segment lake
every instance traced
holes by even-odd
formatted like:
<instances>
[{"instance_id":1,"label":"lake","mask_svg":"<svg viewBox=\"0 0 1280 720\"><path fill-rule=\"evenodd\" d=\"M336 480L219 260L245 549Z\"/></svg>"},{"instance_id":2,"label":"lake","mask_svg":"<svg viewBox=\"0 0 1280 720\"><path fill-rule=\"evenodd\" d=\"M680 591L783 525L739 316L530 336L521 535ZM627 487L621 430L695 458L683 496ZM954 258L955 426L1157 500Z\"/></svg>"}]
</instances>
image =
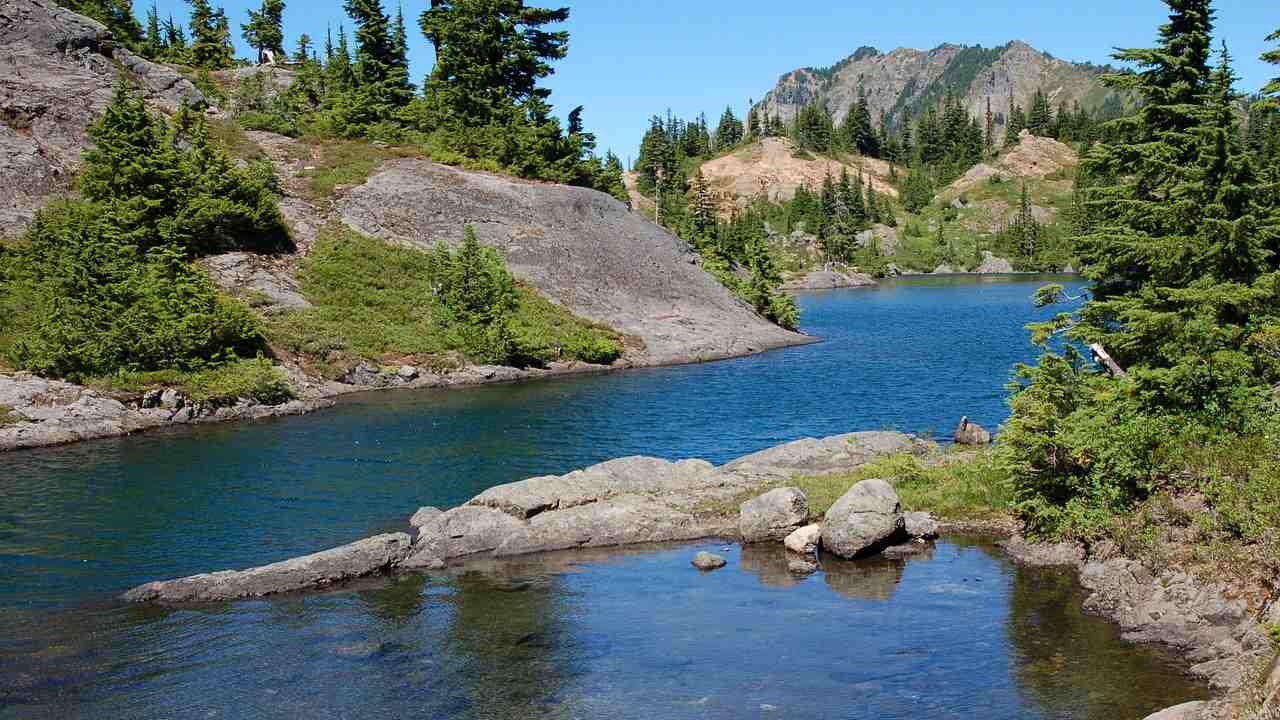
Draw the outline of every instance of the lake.
<instances>
[{"instance_id":1,"label":"lake","mask_svg":"<svg viewBox=\"0 0 1280 720\"><path fill-rule=\"evenodd\" d=\"M420 505L455 506L489 486L632 454L705 458L717 463L799 437L888 428L947 437L963 414L993 429L1007 416L1005 387L1012 364L1033 357L1023 325L1052 311L1032 309L1031 296L1044 277L906 279L871 289L802 294L803 328L826 342L724 362L452 390L377 393L344 399L337 408L302 417L168 431L0 457L0 717L599 717L745 717L972 717L979 706L984 717L1111 718L1196 697L1199 692L1152 652L1123 643L1108 625L1080 615L1078 592L1068 578L1017 572L982 542L943 542L930 560L829 565L819 576L795 580L761 549L730 547L730 568L701 577L687 563L696 546L523 563L497 572L378 580L332 593L177 610L122 606L117 593L147 580L270 562L396 528Z\"/></svg>"}]
</instances>

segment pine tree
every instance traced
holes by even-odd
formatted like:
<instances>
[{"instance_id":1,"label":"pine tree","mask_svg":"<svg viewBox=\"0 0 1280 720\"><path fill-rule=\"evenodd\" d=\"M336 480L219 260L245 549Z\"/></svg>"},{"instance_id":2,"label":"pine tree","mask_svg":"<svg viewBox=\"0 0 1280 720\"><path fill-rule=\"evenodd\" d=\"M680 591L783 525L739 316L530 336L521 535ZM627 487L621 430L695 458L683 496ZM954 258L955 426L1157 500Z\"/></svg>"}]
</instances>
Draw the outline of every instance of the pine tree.
<instances>
[{"instance_id":1,"label":"pine tree","mask_svg":"<svg viewBox=\"0 0 1280 720\"><path fill-rule=\"evenodd\" d=\"M384 10L381 0L345 0L344 8L355 24L356 49L352 73L355 87L361 95L357 102L366 117L371 120L382 120L412 100L415 88L409 80L407 59L396 42L396 32L389 17Z\"/></svg>"},{"instance_id":2,"label":"pine tree","mask_svg":"<svg viewBox=\"0 0 1280 720\"><path fill-rule=\"evenodd\" d=\"M1006 124L1005 141L1005 147L1008 148L1017 144L1020 132L1027 127L1027 119L1023 108L1019 105L1014 104L1011 112L1010 117Z\"/></svg>"},{"instance_id":3,"label":"pine tree","mask_svg":"<svg viewBox=\"0 0 1280 720\"><path fill-rule=\"evenodd\" d=\"M303 33L298 39L293 58L296 63L305 64L311 60L312 50L312 42L309 34Z\"/></svg>"},{"instance_id":4,"label":"pine tree","mask_svg":"<svg viewBox=\"0 0 1280 720\"><path fill-rule=\"evenodd\" d=\"M282 59L284 55L283 44L284 40L282 20L285 4L284 0L263 0L259 10L248 9L249 22L242 24L242 37L247 44L258 50L260 63L264 59L268 50L278 58Z\"/></svg>"},{"instance_id":5,"label":"pine tree","mask_svg":"<svg viewBox=\"0 0 1280 720\"><path fill-rule=\"evenodd\" d=\"M1268 97L1262 102L1273 110L1280 110L1280 75L1269 81L1262 89L1262 94ZM1265 51L1260 57L1263 61L1270 64L1280 65L1280 47ZM1280 42L1280 28L1266 37L1266 42Z\"/></svg>"},{"instance_id":6,"label":"pine tree","mask_svg":"<svg viewBox=\"0 0 1280 720\"><path fill-rule=\"evenodd\" d=\"M693 228L697 236L705 240L709 240L716 229L716 202L710 186L699 167L691 180L688 199Z\"/></svg>"},{"instance_id":7,"label":"pine tree","mask_svg":"<svg viewBox=\"0 0 1280 720\"><path fill-rule=\"evenodd\" d=\"M207 0L186 0L191 8L189 22L191 33L190 59L193 65L202 69L219 69L229 67L232 62L234 51L231 41L229 26L225 13L221 8L215 10Z\"/></svg>"},{"instance_id":8,"label":"pine tree","mask_svg":"<svg viewBox=\"0 0 1280 720\"><path fill-rule=\"evenodd\" d=\"M731 107L727 107L721 117L714 136L715 148L719 153L735 147L742 142L744 133L743 123L734 115Z\"/></svg>"},{"instance_id":9,"label":"pine tree","mask_svg":"<svg viewBox=\"0 0 1280 720\"><path fill-rule=\"evenodd\" d=\"M990 96L986 100L986 108L984 138L983 149L984 157L991 157L995 151L995 126L994 115L992 111Z\"/></svg>"},{"instance_id":10,"label":"pine tree","mask_svg":"<svg viewBox=\"0 0 1280 720\"><path fill-rule=\"evenodd\" d=\"M159 58L167 47L161 29L157 6L153 3L152 7L148 12L144 47L146 56L153 59Z\"/></svg>"}]
</instances>

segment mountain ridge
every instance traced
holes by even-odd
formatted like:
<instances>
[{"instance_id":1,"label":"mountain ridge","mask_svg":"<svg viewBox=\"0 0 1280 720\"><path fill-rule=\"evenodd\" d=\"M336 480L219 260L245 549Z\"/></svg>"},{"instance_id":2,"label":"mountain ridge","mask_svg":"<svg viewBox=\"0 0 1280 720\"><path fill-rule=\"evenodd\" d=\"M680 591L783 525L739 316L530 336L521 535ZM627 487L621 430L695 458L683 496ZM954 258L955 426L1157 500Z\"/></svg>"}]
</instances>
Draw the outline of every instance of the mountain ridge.
<instances>
[{"instance_id":1,"label":"mountain ridge","mask_svg":"<svg viewBox=\"0 0 1280 720\"><path fill-rule=\"evenodd\" d=\"M866 45L828 68L802 67L783 74L754 110L769 118L777 116L784 122L792 121L802 106L822 98L838 124L865 92L872 119L895 127L944 97L949 88L958 91L969 114L984 116L989 98L996 126L1003 128L1011 110L1011 101L1027 109L1036 90L1044 91L1055 108L1064 102L1070 108L1077 102L1086 110L1109 113L1125 108L1124 96L1102 85L1099 77L1115 68L1059 59L1018 39L993 48L946 43L929 50L900 47L886 53Z\"/></svg>"}]
</instances>

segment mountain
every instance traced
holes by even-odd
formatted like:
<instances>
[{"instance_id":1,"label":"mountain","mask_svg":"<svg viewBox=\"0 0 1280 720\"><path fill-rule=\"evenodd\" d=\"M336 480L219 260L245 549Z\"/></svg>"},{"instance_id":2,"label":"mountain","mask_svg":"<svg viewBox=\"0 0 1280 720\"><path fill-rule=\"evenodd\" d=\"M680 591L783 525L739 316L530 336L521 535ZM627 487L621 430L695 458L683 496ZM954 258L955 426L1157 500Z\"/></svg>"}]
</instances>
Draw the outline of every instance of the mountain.
<instances>
[{"instance_id":1,"label":"mountain","mask_svg":"<svg viewBox=\"0 0 1280 720\"><path fill-rule=\"evenodd\" d=\"M872 118L878 120L884 113L893 126L943 98L950 87L959 91L970 114L983 116L988 98L1000 127L1010 109L1010 96L1026 110L1036 90L1044 90L1055 110L1062 101L1069 106L1078 101L1085 109L1115 112L1123 109L1123 97L1099 83L1100 75L1111 70L1107 67L1062 61L1021 41L1014 41L997 48L945 44L928 51L900 48L886 54L865 46L830 68L801 68L784 75L758 106L768 118L776 115L784 121L791 121L801 107L823 97L838 124L858 100L859 88L865 90Z\"/></svg>"}]
</instances>

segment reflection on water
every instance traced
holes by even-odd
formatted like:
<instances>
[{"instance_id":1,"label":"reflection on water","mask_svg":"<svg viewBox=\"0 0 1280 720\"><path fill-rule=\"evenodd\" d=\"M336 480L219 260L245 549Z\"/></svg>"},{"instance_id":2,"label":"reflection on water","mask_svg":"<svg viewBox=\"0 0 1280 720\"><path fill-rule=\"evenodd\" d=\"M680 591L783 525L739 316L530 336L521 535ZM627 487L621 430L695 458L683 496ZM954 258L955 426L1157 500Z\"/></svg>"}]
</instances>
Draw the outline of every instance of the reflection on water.
<instances>
[{"instance_id":1,"label":"reflection on water","mask_svg":"<svg viewBox=\"0 0 1280 720\"><path fill-rule=\"evenodd\" d=\"M109 606L58 611L45 626L4 627L10 659L0 671L0 713L6 717L221 718L743 718L1058 718L1107 720L1140 717L1156 708L1199 697L1201 692L1150 651L1123 642L1109 625L1080 613L1078 588L1064 575L1016 570L988 545L960 540L940 544L934 554L909 561L825 562L817 575L793 576L780 545L727 547L713 544L568 554L470 567L451 577L408 576L367 581L324 594L173 610ZM699 548L724 553L730 566L712 573L700 574L687 561Z\"/></svg>"}]
</instances>

